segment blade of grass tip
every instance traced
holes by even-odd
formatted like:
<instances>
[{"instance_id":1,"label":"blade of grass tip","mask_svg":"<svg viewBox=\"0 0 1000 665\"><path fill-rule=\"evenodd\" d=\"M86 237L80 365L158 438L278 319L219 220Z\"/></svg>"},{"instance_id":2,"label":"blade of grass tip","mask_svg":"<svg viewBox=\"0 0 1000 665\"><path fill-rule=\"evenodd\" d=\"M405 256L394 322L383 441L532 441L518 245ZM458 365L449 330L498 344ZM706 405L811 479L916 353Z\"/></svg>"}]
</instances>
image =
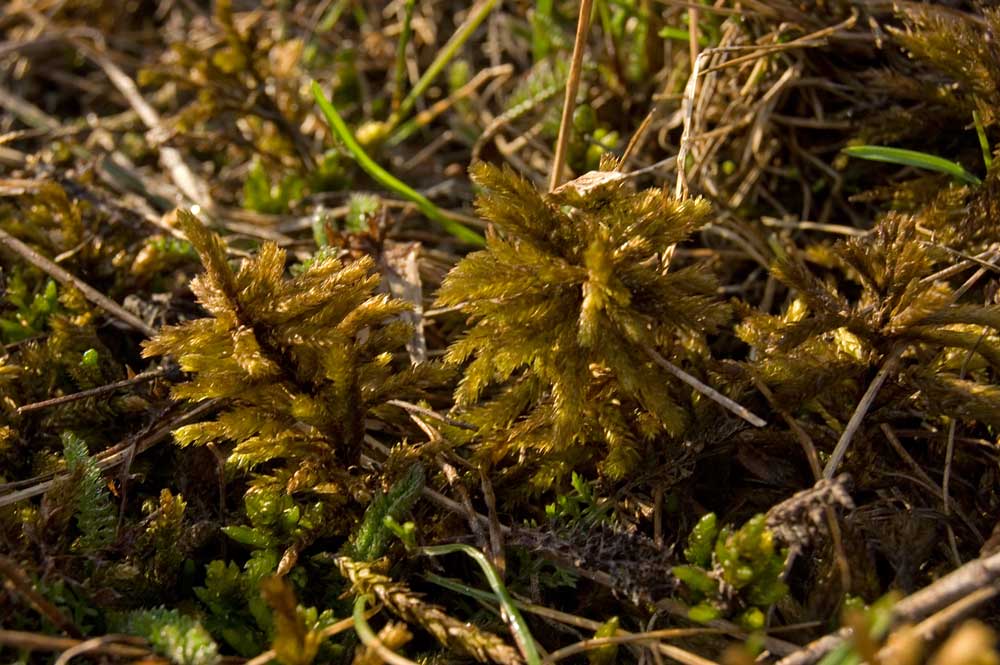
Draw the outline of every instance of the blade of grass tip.
<instances>
[{"instance_id":1,"label":"blade of grass tip","mask_svg":"<svg viewBox=\"0 0 1000 665\"><path fill-rule=\"evenodd\" d=\"M410 113L416 102L424 93L444 68L454 57L457 52L490 13L497 4L499 0L484 0L477 6L472 8L467 18L438 53L430 65L401 103L397 112L393 113L388 123L389 127L393 128Z\"/></svg>"},{"instance_id":2,"label":"blade of grass tip","mask_svg":"<svg viewBox=\"0 0 1000 665\"><path fill-rule=\"evenodd\" d=\"M981 185L981 180L976 176L968 172L959 164L931 154L906 149L869 145L844 147L843 152L850 156L873 161L878 161L916 167L946 174L966 184L973 185Z\"/></svg>"},{"instance_id":3,"label":"blade of grass tip","mask_svg":"<svg viewBox=\"0 0 1000 665\"><path fill-rule=\"evenodd\" d=\"M422 553L429 556L437 556L459 552L465 553L476 561L485 575L490 586L500 603L502 612L507 619L514 637L528 665L541 665L541 660L529 628L526 623L496 570L483 553L469 545L459 543L421 548Z\"/></svg>"},{"instance_id":4,"label":"blade of grass tip","mask_svg":"<svg viewBox=\"0 0 1000 665\"><path fill-rule=\"evenodd\" d=\"M397 45L394 80L394 87L391 105L392 111L396 112L400 107L406 75L406 50L412 35L412 21L416 0L407 0L403 8L404 12L400 37Z\"/></svg>"},{"instance_id":5,"label":"blade of grass tip","mask_svg":"<svg viewBox=\"0 0 1000 665\"><path fill-rule=\"evenodd\" d=\"M691 39L691 35L689 30L670 26L665 26L659 30L658 34L661 38L674 40L689 43ZM698 42L699 46L704 48L710 46L711 42L707 36L698 34Z\"/></svg>"},{"instance_id":6,"label":"blade of grass tip","mask_svg":"<svg viewBox=\"0 0 1000 665\"><path fill-rule=\"evenodd\" d=\"M551 41L548 34L553 21L553 0L537 0L532 18L532 45L533 61L537 63L547 57L551 51Z\"/></svg>"},{"instance_id":7,"label":"blade of grass tip","mask_svg":"<svg viewBox=\"0 0 1000 665\"><path fill-rule=\"evenodd\" d=\"M978 110L973 110L973 119L982 152L985 167L988 171L992 165L992 155L989 143L981 117Z\"/></svg>"},{"instance_id":8,"label":"blade of grass tip","mask_svg":"<svg viewBox=\"0 0 1000 665\"><path fill-rule=\"evenodd\" d=\"M331 129L366 173L382 185L415 204L424 215L440 224L451 235L470 244L481 246L485 244L483 237L448 216L428 199L386 171L367 155L355 138L331 102L327 99L318 83L313 80L311 88L316 101Z\"/></svg>"}]
</instances>

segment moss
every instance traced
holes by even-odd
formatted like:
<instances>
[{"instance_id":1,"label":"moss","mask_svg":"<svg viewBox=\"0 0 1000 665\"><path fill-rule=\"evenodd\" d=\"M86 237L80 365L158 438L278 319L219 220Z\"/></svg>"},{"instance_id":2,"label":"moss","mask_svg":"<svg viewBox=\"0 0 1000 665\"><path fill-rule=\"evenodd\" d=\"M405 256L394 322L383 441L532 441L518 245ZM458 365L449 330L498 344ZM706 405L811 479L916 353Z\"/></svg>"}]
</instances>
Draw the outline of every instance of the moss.
<instances>
[{"instance_id":1,"label":"moss","mask_svg":"<svg viewBox=\"0 0 1000 665\"><path fill-rule=\"evenodd\" d=\"M647 349L657 349L681 363L696 359L705 351L699 340L729 319L728 307L714 298L712 278L696 268L667 269L673 247L709 221L709 207L703 200L676 201L660 188L633 193L610 172L596 190L585 194L568 187L546 196L512 172L481 164L473 168L473 180L486 191L477 200L477 211L495 227L485 250L468 255L445 279L437 302L460 307L469 316L470 330L448 349L447 362L466 365L454 400L478 426L482 438L476 454L486 465L525 455L534 460L533 484L542 490L589 462L599 462L602 473L617 480L630 473L653 441L680 437L690 418L691 396L651 361Z\"/></svg>"}]
</instances>

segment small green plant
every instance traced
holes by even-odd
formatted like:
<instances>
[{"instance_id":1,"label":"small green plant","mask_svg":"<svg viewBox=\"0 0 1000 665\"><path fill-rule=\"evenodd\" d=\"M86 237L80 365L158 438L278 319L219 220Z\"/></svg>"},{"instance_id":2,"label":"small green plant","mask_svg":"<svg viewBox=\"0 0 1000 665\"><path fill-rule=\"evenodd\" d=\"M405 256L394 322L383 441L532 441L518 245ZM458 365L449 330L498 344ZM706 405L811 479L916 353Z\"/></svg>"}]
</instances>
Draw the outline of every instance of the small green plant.
<instances>
[{"instance_id":1,"label":"small green plant","mask_svg":"<svg viewBox=\"0 0 1000 665\"><path fill-rule=\"evenodd\" d=\"M393 525L398 523L411 509L419 497L425 481L425 472L419 464L414 464L403 477L398 480L388 492L375 497L369 505L361 524L352 537L346 549L347 555L359 561L373 561L383 556L393 536Z\"/></svg>"},{"instance_id":2,"label":"small green plant","mask_svg":"<svg viewBox=\"0 0 1000 665\"><path fill-rule=\"evenodd\" d=\"M370 221L378 211L381 203L379 197L368 194L359 194L355 193L350 196L348 202L348 213L346 219L346 229L353 232L362 232L368 230Z\"/></svg>"},{"instance_id":3,"label":"small green plant","mask_svg":"<svg viewBox=\"0 0 1000 665\"><path fill-rule=\"evenodd\" d=\"M877 654L876 646L884 640L889 633L894 621L893 609L900 596L896 593L889 593L868 606L860 598L848 597L845 603L843 614L843 623L853 629L852 639L840 645L831 651L819 661L819 665L859 665Z\"/></svg>"},{"instance_id":4,"label":"small green plant","mask_svg":"<svg viewBox=\"0 0 1000 665\"><path fill-rule=\"evenodd\" d=\"M117 515L101 471L89 453L86 442L72 432L64 432L62 438L67 471L70 475L70 483L76 482L73 497L76 507L76 523L81 534L74 544L75 548L84 553L92 553L109 546L114 539Z\"/></svg>"},{"instance_id":5,"label":"small green plant","mask_svg":"<svg viewBox=\"0 0 1000 665\"><path fill-rule=\"evenodd\" d=\"M257 212L277 214L287 213L291 203L301 197L305 189L305 182L298 176L291 174L286 174L276 182L272 182L261 161L255 160L250 169L243 187L243 207Z\"/></svg>"},{"instance_id":6,"label":"small green plant","mask_svg":"<svg viewBox=\"0 0 1000 665\"><path fill-rule=\"evenodd\" d=\"M246 492L244 496L244 512L251 525L228 525L221 529L231 539L247 547L254 549L278 549L284 543L293 542L320 528L326 516L323 503L318 501L305 504L298 502L276 485L261 485Z\"/></svg>"},{"instance_id":7,"label":"small green plant","mask_svg":"<svg viewBox=\"0 0 1000 665\"><path fill-rule=\"evenodd\" d=\"M693 528L684 551L685 565L674 566L673 573L684 586L684 593L691 604L690 617L698 622L706 622L724 615L728 616L737 615L740 623L750 630L758 630L764 627L765 610L788 594L788 588L781 579L787 551L777 550L773 535L766 527L764 514L753 517L737 530L727 526L718 529L716 514L708 512Z\"/></svg>"},{"instance_id":8,"label":"small green plant","mask_svg":"<svg viewBox=\"0 0 1000 665\"><path fill-rule=\"evenodd\" d=\"M588 463L599 462L601 472L614 480L634 469L647 445L682 434L692 406L692 396L649 359L652 348L683 362L706 357L701 338L729 319L729 308L715 299L713 279L696 268L668 269L666 258L675 244L709 221L709 204L700 200L676 201L660 188L631 193L615 173L606 173L604 182L587 191L569 185L546 196L511 171L479 163L472 168L473 181L484 190L476 202L479 214L494 226L485 250L468 255L445 279L438 296L439 305L460 307L469 317L471 329L448 349L447 362L467 365L454 399L479 428L478 457L490 465L520 454L530 460L535 488L545 488Z\"/></svg>"},{"instance_id":9,"label":"small green plant","mask_svg":"<svg viewBox=\"0 0 1000 665\"><path fill-rule=\"evenodd\" d=\"M575 470L571 475L570 482L572 490L568 492L558 494L554 503L546 505L545 513L550 523L559 527L586 530L597 524L612 522L612 515L613 503L609 501L602 501L595 496L595 483L586 481Z\"/></svg>"},{"instance_id":10,"label":"small green plant","mask_svg":"<svg viewBox=\"0 0 1000 665\"><path fill-rule=\"evenodd\" d=\"M335 622L333 610L327 609L320 611L313 607L304 607L295 600L296 589L300 592L307 587L308 574L299 567L280 577L283 581L276 584L275 576L279 563L279 555L275 550L259 549L254 551L241 567L236 562L213 561L207 566L204 585L193 590L207 611L204 620L205 626L238 653L247 657L259 654L269 643L283 654L306 660L319 649L318 632Z\"/></svg>"},{"instance_id":11,"label":"small green plant","mask_svg":"<svg viewBox=\"0 0 1000 665\"><path fill-rule=\"evenodd\" d=\"M118 631L123 633L140 636L148 640L156 652L165 657L175 665L216 665L219 661L218 646L203 626L194 618L180 613L177 609L157 608L133 611L121 619Z\"/></svg>"},{"instance_id":12,"label":"small green plant","mask_svg":"<svg viewBox=\"0 0 1000 665\"><path fill-rule=\"evenodd\" d=\"M242 569L235 562L213 561L206 566L204 586L195 588L194 593L206 609L205 624L212 634L218 636L236 652L247 657L257 654L265 648L272 625L270 609L259 593L263 580L274 574L278 564L278 555L271 550L255 550Z\"/></svg>"},{"instance_id":13,"label":"small green plant","mask_svg":"<svg viewBox=\"0 0 1000 665\"><path fill-rule=\"evenodd\" d=\"M182 496L173 494L170 490L163 488L157 501L150 498L145 508L150 514L150 519L145 529L139 537L135 549L136 555L133 559L133 563L140 566L144 576L155 590L163 591L173 588L183 565L186 553L184 543L188 525L185 522L187 504Z\"/></svg>"},{"instance_id":14,"label":"small green plant","mask_svg":"<svg viewBox=\"0 0 1000 665\"><path fill-rule=\"evenodd\" d=\"M43 289L38 293L31 294L20 270L16 270L8 277L4 297L6 304L14 310L0 318L0 339L5 345L40 335L46 328L49 316L59 311L58 289L54 280L49 279L45 281Z\"/></svg>"}]
</instances>

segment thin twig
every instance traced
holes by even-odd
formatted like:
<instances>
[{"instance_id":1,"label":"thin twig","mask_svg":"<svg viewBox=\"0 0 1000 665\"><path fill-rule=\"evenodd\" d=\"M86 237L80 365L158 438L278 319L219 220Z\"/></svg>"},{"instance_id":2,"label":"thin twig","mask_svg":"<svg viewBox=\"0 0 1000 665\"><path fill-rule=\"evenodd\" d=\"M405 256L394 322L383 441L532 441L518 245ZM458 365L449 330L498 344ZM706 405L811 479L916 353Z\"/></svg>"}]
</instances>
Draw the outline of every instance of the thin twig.
<instances>
[{"instance_id":1,"label":"thin twig","mask_svg":"<svg viewBox=\"0 0 1000 665\"><path fill-rule=\"evenodd\" d=\"M481 467L479 471L484 500L487 507L489 522L489 532L490 558L502 578L505 574L506 564L503 531L497 514L495 493L486 468Z\"/></svg>"},{"instance_id":2,"label":"thin twig","mask_svg":"<svg viewBox=\"0 0 1000 665\"><path fill-rule=\"evenodd\" d=\"M559 131L556 144L549 184L549 191L555 190L562 182L562 175L571 131L573 114L582 71L582 64L593 0L581 0L578 17L578 21L571 63L567 81Z\"/></svg>"},{"instance_id":3,"label":"thin twig","mask_svg":"<svg viewBox=\"0 0 1000 665\"><path fill-rule=\"evenodd\" d=\"M890 374L894 371L905 348L902 344L892 350L866 391L847 424L823 472L823 477L829 479L833 477L837 471L851 441L862 421L875 399L879 390Z\"/></svg>"},{"instance_id":4,"label":"thin twig","mask_svg":"<svg viewBox=\"0 0 1000 665\"><path fill-rule=\"evenodd\" d=\"M627 167L627 163L637 148L656 115L658 109L658 105L654 105L637 128L630 139L619 161L620 167L623 169Z\"/></svg>"},{"instance_id":5,"label":"thin twig","mask_svg":"<svg viewBox=\"0 0 1000 665\"><path fill-rule=\"evenodd\" d=\"M84 642L82 640L71 638L52 636L22 631L0 629L0 644L17 648L35 651L61 652L78 646ZM102 644L90 650L91 653L101 653L126 658L148 658L153 654L149 649L123 644Z\"/></svg>"},{"instance_id":6,"label":"thin twig","mask_svg":"<svg viewBox=\"0 0 1000 665\"><path fill-rule=\"evenodd\" d=\"M149 337L156 336L157 330L147 324L135 315L129 312L109 298L36 251L29 246L0 228L0 245L4 246L47 274L64 286L70 286L80 291L86 299L103 309L117 319Z\"/></svg>"},{"instance_id":7,"label":"thin twig","mask_svg":"<svg viewBox=\"0 0 1000 665\"><path fill-rule=\"evenodd\" d=\"M802 427L787 410L781 407L770 388L759 378L755 376L753 380L755 385L771 406L784 420L798 440L804 452L815 480L820 480L822 476L818 453L812 440Z\"/></svg>"},{"instance_id":8,"label":"thin twig","mask_svg":"<svg viewBox=\"0 0 1000 665\"><path fill-rule=\"evenodd\" d=\"M1000 252L994 248L986 250L974 256L970 256L939 244L933 243L926 243L931 246L945 251L956 256L963 257L963 260L921 279L919 284L924 285L949 278L975 265L979 265L995 271L1000 271L1000 267L992 263Z\"/></svg>"},{"instance_id":9,"label":"thin twig","mask_svg":"<svg viewBox=\"0 0 1000 665\"><path fill-rule=\"evenodd\" d=\"M479 429L472 424L449 417L427 408L401 400L395 399L389 399L386 403L403 409L407 411L435 419L457 428L473 431Z\"/></svg>"},{"instance_id":10,"label":"thin twig","mask_svg":"<svg viewBox=\"0 0 1000 665\"><path fill-rule=\"evenodd\" d=\"M170 370L166 368L159 368L135 375L131 378L123 380L86 390L25 405L18 408L17 413L22 414L37 410L43 409L101 395L125 387L152 380L167 374Z\"/></svg>"},{"instance_id":11,"label":"thin twig","mask_svg":"<svg viewBox=\"0 0 1000 665\"><path fill-rule=\"evenodd\" d=\"M188 421L204 415L218 407L220 400L214 399L202 403L188 411L179 415L137 441L122 442L110 449L94 456L96 465L103 471L127 461L132 455L141 453L170 436L173 430ZM0 507L10 505L43 494L48 491L58 482L66 478L66 474L59 474L24 489L0 495Z\"/></svg>"},{"instance_id":12,"label":"thin twig","mask_svg":"<svg viewBox=\"0 0 1000 665\"><path fill-rule=\"evenodd\" d=\"M689 45L690 61L693 67L699 55L699 28L698 24L700 19L699 8L696 6L689 6L688 11L689 37Z\"/></svg>"},{"instance_id":13,"label":"thin twig","mask_svg":"<svg viewBox=\"0 0 1000 665\"><path fill-rule=\"evenodd\" d=\"M703 71L703 76L711 73L757 59L767 54L798 48L807 48L823 46L827 43L825 39L841 30L850 30L855 24L858 17L856 12L840 23L820 29L814 32L784 43L748 46L749 47L732 47L726 50L730 51L745 50L755 51L746 55L737 57Z\"/></svg>"},{"instance_id":14,"label":"thin twig","mask_svg":"<svg viewBox=\"0 0 1000 665\"><path fill-rule=\"evenodd\" d=\"M757 427L766 427L767 422L744 407L696 378L670 362L649 346L644 346L645 351L656 364L700 393L716 402L731 412Z\"/></svg>"},{"instance_id":15,"label":"thin twig","mask_svg":"<svg viewBox=\"0 0 1000 665\"><path fill-rule=\"evenodd\" d=\"M815 480L819 481L823 478L817 450L810 436L792 415L778 404L772 392L763 381L754 376L754 382L759 391L765 396L771 406L783 419L798 439L807 459ZM844 551L840 526L832 506L824 505L824 514L832 543L837 567L841 580L842 588L846 590L851 588L851 577L850 566ZM789 561L799 551L794 549L790 555Z\"/></svg>"},{"instance_id":16,"label":"thin twig","mask_svg":"<svg viewBox=\"0 0 1000 665\"><path fill-rule=\"evenodd\" d=\"M683 200L687 195L686 163L691 141L691 132L693 123L695 99L700 78L699 71L705 61L714 49L710 49L699 54L692 64L692 70L685 87L682 102L683 128L677 155L677 173L675 185L675 198Z\"/></svg>"},{"instance_id":17,"label":"thin twig","mask_svg":"<svg viewBox=\"0 0 1000 665\"><path fill-rule=\"evenodd\" d=\"M68 665L74 657L90 653L96 653L100 652L101 648L110 644L114 644L129 641L134 641L137 645L146 643L144 639L133 636L121 634L107 634L88 639L77 644L62 652L53 665Z\"/></svg>"},{"instance_id":18,"label":"thin twig","mask_svg":"<svg viewBox=\"0 0 1000 665\"><path fill-rule=\"evenodd\" d=\"M908 478L924 485L933 492L938 499L943 499L942 490L907 451L897 435L890 425L884 423L879 426L892 447L916 474L917 478ZM956 507L953 511L963 522L979 543L984 539L978 528L967 515Z\"/></svg>"},{"instance_id":19,"label":"thin twig","mask_svg":"<svg viewBox=\"0 0 1000 665\"><path fill-rule=\"evenodd\" d=\"M943 512L946 517L950 516L951 512L950 489L957 423L957 419L953 418L949 424L946 449L944 471L941 488ZM967 353L960 368L959 379L964 380L966 375L968 364L978 349L986 335L984 331L973 347ZM961 560L953 530L950 524L946 524L949 544L955 565L961 565ZM982 267L953 294L953 298L957 300L960 296L965 291L987 271Z\"/></svg>"},{"instance_id":20,"label":"thin twig","mask_svg":"<svg viewBox=\"0 0 1000 665\"><path fill-rule=\"evenodd\" d=\"M665 639L714 634L725 634L723 630L708 628L670 628L637 633L631 633L610 637L590 638L559 649L551 653L544 659L543 663L553 663L584 652L608 646ZM678 649L669 655L685 665L718 665L715 661L709 660L684 650Z\"/></svg>"},{"instance_id":21,"label":"thin twig","mask_svg":"<svg viewBox=\"0 0 1000 665\"><path fill-rule=\"evenodd\" d=\"M926 642L938 638L950 627L963 618L967 616L979 606L997 596L1000 591L1000 587L994 584L973 591L937 612L913 627L909 634L917 637ZM890 642L879 651L877 663L892 663L897 662L898 642Z\"/></svg>"}]
</instances>

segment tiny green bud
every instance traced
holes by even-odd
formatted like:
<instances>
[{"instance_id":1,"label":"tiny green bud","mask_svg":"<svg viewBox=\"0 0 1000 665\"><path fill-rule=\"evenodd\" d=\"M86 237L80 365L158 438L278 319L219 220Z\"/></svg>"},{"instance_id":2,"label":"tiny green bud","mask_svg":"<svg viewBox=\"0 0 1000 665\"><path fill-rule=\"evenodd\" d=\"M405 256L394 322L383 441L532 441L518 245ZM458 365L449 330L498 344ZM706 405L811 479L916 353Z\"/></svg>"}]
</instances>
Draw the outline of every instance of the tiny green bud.
<instances>
[{"instance_id":1,"label":"tiny green bud","mask_svg":"<svg viewBox=\"0 0 1000 665\"><path fill-rule=\"evenodd\" d=\"M573 117L573 126L576 131L582 134L588 134L593 133L597 123L596 113L590 105L585 104L579 106L574 110Z\"/></svg>"},{"instance_id":2,"label":"tiny green bud","mask_svg":"<svg viewBox=\"0 0 1000 665\"><path fill-rule=\"evenodd\" d=\"M702 603L690 608L688 612L688 617L693 621L700 623L707 623L718 618L721 615L718 609L706 603Z\"/></svg>"},{"instance_id":3,"label":"tiny green bud","mask_svg":"<svg viewBox=\"0 0 1000 665\"><path fill-rule=\"evenodd\" d=\"M99 354L95 349L91 348L85 351L82 355L80 363L80 366L86 368L97 368L99 361Z\"/></svg>"},{"instance_id":4,"label":"tiny green bud","mask_svg":"<svg viewBox=\"0 0 1000 665\"><path fill-rule=\"evenodd\" d=\"M765 615L759 608L753 607L743 612L738 619L738 623L744 628L750 631L759 630L763 628L765 623Z\"/></svg>"}]
</instances>

